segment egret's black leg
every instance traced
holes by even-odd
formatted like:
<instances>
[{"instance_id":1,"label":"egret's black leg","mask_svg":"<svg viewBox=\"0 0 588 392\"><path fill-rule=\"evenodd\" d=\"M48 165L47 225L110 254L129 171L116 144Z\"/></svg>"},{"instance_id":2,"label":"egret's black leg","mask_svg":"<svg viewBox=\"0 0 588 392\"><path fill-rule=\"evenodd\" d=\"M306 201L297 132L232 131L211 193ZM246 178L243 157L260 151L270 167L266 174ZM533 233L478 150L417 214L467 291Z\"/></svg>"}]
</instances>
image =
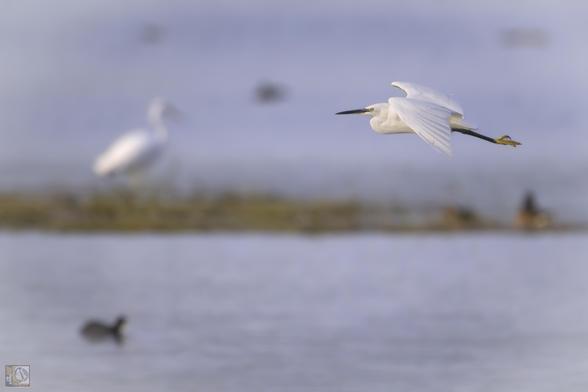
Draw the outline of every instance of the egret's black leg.
<instances>
[{"instance_id":1,"label":"egret's black leg","mask_svg":"<svg viewBox=\"0 0 588 392\"><path fill-rule=\"evenodd\" d=\"M502 136L498 138L493 138L489 137L468 129L452 128L451 129L452 132L456 132L476 137L481 139L495 144L508 145L515 147L522 143L513 140L507 135Z\"/></svg>"},{"instance_id":2,"label":"egret's black leg","mask_svg":"<svg viewBox=\"0 0 588 392\"><path fill-rule=\"evenodd\" d=\"M492 143L497 144L497 141L493 138L483 135L468 129L452 128L451 129L452 132L456 132L472 136L485 140Z\"/></svg>"}]
</instances>

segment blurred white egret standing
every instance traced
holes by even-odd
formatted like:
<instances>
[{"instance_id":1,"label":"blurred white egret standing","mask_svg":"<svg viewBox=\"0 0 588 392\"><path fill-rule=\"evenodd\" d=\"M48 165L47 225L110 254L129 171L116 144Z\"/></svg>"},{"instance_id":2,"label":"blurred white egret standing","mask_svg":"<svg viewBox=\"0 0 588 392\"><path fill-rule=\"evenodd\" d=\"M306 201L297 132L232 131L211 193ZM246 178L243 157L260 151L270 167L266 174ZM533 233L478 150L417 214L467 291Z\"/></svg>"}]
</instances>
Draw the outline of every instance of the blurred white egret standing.
<instances>
[{"instance_id":1,"label":"blurred white egret standing","mask_svg":"<svg viewBox=\"0 0 588 392\"><path fill-rule=\"evenodd\" d=\"M151 130L139 129L130 131L116 139L107 150L100 155L96 160L94 166L94 172L100 176L126 175L133 179L137 180L142 173L158 159L162 152L168 138L168 131L163 121L163 117L166 112L173 109L164 99L157 97L152 100L148 108L147 115L148 122L152 128Z\"/></svg>"},{"instance_id":2,"label":"blurred white egret standing","mask_svg":"<svg viewBox=\"0 0 588 392\"><path fill-rule=\"evenodd\" d=\"M378 133L386 134L403 133L415 133L422 139L447 154L451 155L450 133L457 132L476 137L496 144L509 145L515 147L521 143L513 140L507 135L496 138L489 137L475 132L476 128L468 124L464 120L463 110L459 104L445 95L437 92L429 88L406 82L394 82L390 84L406 93L406 97L390 97L387 103L379 103L359 109L344 111L335 114L362 114L371 116L370 123L372 129Z\"/></svg>"}]
</instances>

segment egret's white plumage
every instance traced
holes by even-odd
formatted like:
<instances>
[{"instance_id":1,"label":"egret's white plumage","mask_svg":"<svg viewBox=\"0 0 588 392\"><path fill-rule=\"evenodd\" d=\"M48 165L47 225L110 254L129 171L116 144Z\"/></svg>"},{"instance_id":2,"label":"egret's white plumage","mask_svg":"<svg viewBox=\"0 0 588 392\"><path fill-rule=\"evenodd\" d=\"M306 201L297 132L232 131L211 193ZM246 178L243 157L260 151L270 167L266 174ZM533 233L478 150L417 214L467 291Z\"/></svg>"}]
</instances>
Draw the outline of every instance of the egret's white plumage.
<instances>
[{"instance_id":1,"label":"egret's white plumage","mask_svg":"<svg viewBox=\"0 0 588 392\"><path fill-rule=\"evenodd\" d=\"M390 85L405 91L406 97L390 97L387 103L380 103L368 106L362 109L344 111L336 114L363 114L371 116L370 125L374 131L384 134L403 133L414 133L431 145L451 156L451 144L450 139L452 131L458 132L481 138L494 143L515 146L521 144L512 140L506 135L495 139L473 132L476 128L465 122L463 110L459 104L447 96L426 87L411 83L403 82L394 82Z\"/></svg>"},{"instance_id":2,"label":"egret's white plumage","mask_svg":"<svg viewBox=\"0 0 588 392\"><path fill-rule=\"evenodd\" d=\"M412 83L395 81L391 83L392 86L401 90L406 94L406 98L430 102L449 109L463 117L464 114L461 105L446 95L438 92L426 87Z\"/></svg>"},{"instance_id":3,"label":"egret's white plumage","mask_svg":"<svg viewBox=\"0 0 588 392\"><path fill-rule=\"evenodd\" d=\"M121 174L130 174L137 173L145 169L155 161L160 155L167 141L168 133L163 121L163 115L168 105L162 98L154 98L151 102L148 108L147 117L152 129L150 130L141 129L133 130L121 136L113 142L109 148L96 159L94 166L94 171L97 175L102 176Z\"/></svg>"}]
</instances>

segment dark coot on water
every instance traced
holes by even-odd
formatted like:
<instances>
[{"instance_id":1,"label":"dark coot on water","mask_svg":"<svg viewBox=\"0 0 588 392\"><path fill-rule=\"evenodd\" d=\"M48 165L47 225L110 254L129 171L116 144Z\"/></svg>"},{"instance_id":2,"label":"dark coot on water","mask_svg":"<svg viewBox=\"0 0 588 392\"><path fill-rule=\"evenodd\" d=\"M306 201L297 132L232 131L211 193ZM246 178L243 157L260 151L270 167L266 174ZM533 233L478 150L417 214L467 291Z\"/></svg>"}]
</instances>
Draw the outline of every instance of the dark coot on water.
<instances>
[{"instance_id":1,"label":"dark coot on water","mask_svg":"<svg viewBox=\"0 0 588 392\"><path fill-rule=\"evenodd\" d=\"M82 336L86 339L93 342L98 342L110 339L114 339L119 344L123 343L124 338L123 329L127 322L125 316L119 316L112 325L100 321L90 320L82 327L81 332Z\"/></svg>"}]
</instances>

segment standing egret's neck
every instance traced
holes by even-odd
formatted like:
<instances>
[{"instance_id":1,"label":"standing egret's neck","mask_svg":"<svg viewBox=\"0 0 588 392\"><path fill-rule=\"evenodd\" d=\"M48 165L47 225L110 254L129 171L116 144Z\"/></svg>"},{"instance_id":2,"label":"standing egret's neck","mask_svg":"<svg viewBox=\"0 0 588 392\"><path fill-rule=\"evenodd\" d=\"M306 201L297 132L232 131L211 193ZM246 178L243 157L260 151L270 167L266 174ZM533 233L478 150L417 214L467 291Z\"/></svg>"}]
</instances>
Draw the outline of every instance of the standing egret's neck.
<instances>
[{"instance_id":1,"label":"standing egret's neck","mask_svg":"<svg viewBox=\"0 0 588 392\"><path fill-rule=\"evenodd\" d=\"M164 100L160 98L155 98L151 103L149 107L147 115L149 124L152 126L157 136L163 140L167 139L168 135L168 131L163 121L163 115L166 108L166 104Z\"/></svg>"}]
</instances>

